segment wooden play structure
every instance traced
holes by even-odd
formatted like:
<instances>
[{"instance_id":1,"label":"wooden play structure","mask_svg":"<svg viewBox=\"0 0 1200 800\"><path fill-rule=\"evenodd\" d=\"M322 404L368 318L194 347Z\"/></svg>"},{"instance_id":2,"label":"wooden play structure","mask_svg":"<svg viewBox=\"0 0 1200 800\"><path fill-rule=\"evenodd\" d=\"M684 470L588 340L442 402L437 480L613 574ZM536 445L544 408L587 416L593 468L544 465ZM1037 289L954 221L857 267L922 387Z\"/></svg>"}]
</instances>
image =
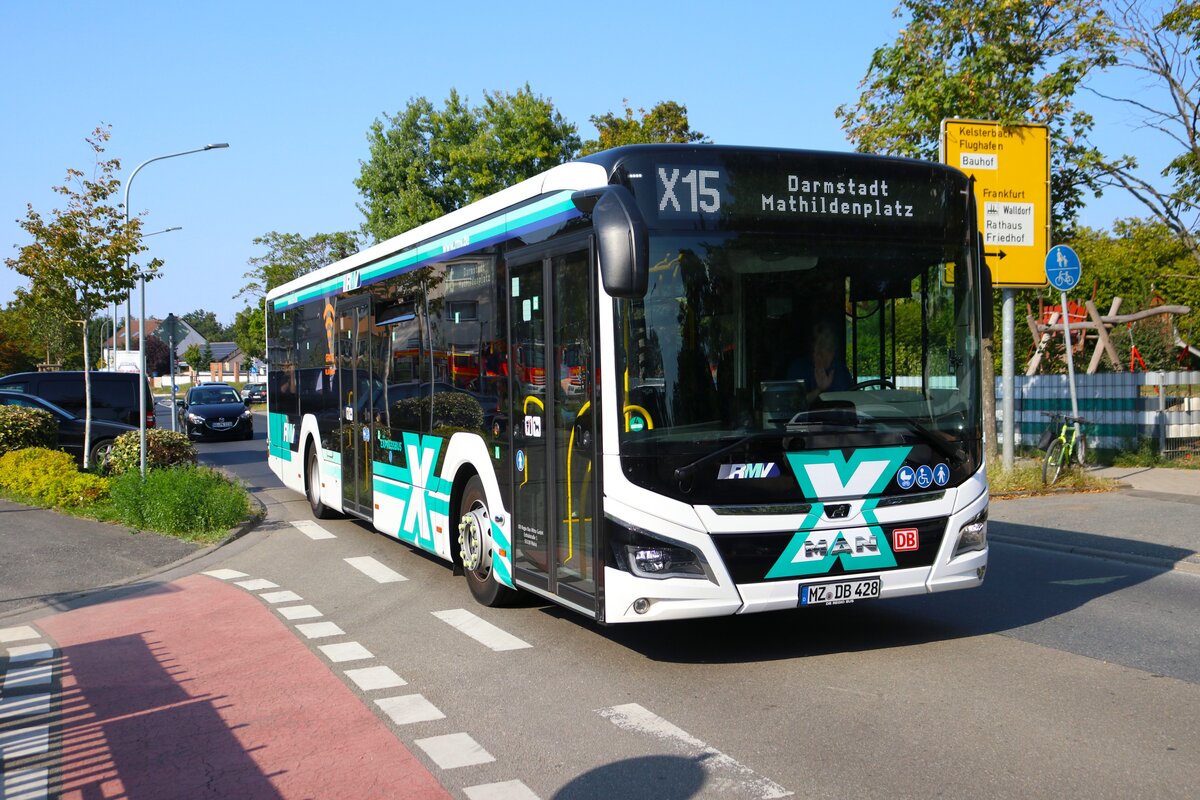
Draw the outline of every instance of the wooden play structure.
<instances>
[{"instance_id":1,"label":"wooden play structure","mask_svg":"<svg viewBox=\"0 0 1200 800\"><path fill-rule=\"evenodd\" d=\"M1118 314L1122 301L1122 297L1114 297L1107 315L1100 315L1094 300L1089 299L1082 306L1069 302L1065 311L1072 340L1072 350L1078 352L1086 348L1089 341L1093 343L1092 355L1086 374L1095 374L1103 358L1107 357L1115 370L1134 369L1141 361L1141 370L1145 372L1145 365L1135 345L1131 346L1129 365L1124 363L1112 341L1112 328L1116 325L1123 325L1158 316L1164 316L1163 322L1169 325L1169 317L1190 314L1190 307L1181 305L1160 305L1128 314ZM1058 306L1042 309L1042 314L1035 316L1031 307L1027 307L1027 322L1036 344L1027 366L1026 376L1037 374L1048 345L1053 337L1063 335L1062 316L1065 310Z\"/></svg>"}]
</instances>

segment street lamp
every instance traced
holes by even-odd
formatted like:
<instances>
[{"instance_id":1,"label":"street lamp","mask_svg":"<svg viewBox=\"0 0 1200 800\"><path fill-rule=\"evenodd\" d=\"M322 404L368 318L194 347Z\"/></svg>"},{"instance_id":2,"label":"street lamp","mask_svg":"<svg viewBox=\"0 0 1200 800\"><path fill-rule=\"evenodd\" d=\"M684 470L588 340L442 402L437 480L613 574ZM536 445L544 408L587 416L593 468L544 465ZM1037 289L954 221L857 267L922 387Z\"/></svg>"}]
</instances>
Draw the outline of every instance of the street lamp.
<instances>
[{"instance_id":1,"label":"street lamp","mask_svg":"<svg viewBox=\"0 0 1200 800\"><path fill-rule=\"evenodd\" d=\"M139 425L140 473L143 481L146 473L146 415L145 411L146 397L146 363L145 359L146 345L145 320L145 277L140 270L138 278L140 301L139 324ZM151 163L167 159L210 150L228 148L228 143L207 144L201 148L164 155L148 159L137 166L125 183L125 221L127 227L130 219L129 191L133 180L141 169ZM129 349L129 317L127 309L126 340L126 349ZM129 265L129 257L127 257L127 269Z\"/></svg>"}]
</instances>

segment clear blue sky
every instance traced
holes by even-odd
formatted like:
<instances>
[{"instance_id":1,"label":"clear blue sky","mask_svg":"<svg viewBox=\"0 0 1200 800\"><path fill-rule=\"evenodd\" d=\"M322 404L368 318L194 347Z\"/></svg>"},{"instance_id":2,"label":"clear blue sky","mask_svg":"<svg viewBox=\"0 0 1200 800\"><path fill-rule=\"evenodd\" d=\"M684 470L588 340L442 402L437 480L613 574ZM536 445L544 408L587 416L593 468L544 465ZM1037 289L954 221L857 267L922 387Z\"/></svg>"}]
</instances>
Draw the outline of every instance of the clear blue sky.
<instances>
[{"instance_id":1,"label":"clear blue sky","mask_svg":"<svg viewBox=\"0 0 1200 800\"><path fill-rule=\"evenodd\" d=\"M0 129L0 252L11 258L27 239L17 223L28 202L45 215L58 204L51 187L62 182L67 167L88 168L92 161L84 139L100 122L113 125L108 154L122 159L124 176L145 159L224 141L231 147L151 164L139 173L129 192L133 211L148 211L145 231L182 226L182 230L153 237L150 255L164 260L164 277L147 285L148 316L208 309L226 324L246 301L235 297L256 237L270 231L313 233L355 229L363 222L353 182L367 153L366 133L372 121L423 95L439 106L453 87L476 104L486 89L514 91L528 82L535 93L548 97L584 138L595 138L588 116L621 109L624 97L637 109L668 99L687 104L691 125L720 143L849 150L833 109L855 99L873 48L891 42L902 23L891 16L897 0L845 0L841 2L663 3L606 0L600 3L354 2L80 2L11 0L0 4L0 84L5 123ZM1159 161L1164 143L1134 130L1120 110L1091 101L1104 145ZM1083 224L1108 228L1114 218L1144 214L1132 199L1112 191L1084 211ZM10 301L22 276L0 266L0 305Z\"/></svg>"}]
</instances>

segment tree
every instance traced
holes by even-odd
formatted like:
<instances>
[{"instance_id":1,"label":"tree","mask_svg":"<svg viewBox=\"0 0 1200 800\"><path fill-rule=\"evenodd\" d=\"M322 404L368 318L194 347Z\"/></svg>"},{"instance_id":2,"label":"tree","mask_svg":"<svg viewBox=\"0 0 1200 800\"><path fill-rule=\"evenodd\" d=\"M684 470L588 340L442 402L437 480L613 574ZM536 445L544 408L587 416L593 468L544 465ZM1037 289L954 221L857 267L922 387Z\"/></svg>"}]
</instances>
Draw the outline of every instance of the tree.
<instances>
[{"instance_id":1,"label":"tree","mask_svg":"<svg viewBox=\"0 0 1200 800\"><path fill-rule=\"evenodd\" d=\"M75 366L79 354L78 327L60 307L55 296L44 291L44 286L37 284L28 288L20 287L16 289L14 302L10 306L14 319L14 332L26 346L28 352L46 365L58 364Z\"/></svg>"},{"instance_id":2,"label":"tree","mask_svg":"<svg viewBox=\"0 0 1200 800\"><path fill-rule=\"evenodd\" d=\"M19 248L17 259L6 259L6 264L30 280L29 292L43 308L52 312L61 321L81 320L85 385L85 442L91 438L91 392L87 322L97 310L125 296L137 280L139 271L152 280L162 264L157 258L140 267L130 259L147 249L141 242L141 216L125 220L122 205L111 202L121 185L115 174L120 168L120 159L101 159L111 134L109 127L99 127L86 139L96 161L90 177L84 171L68 168L66 182L53 190L66 199L66 209L55 209L48 220L28 205L26 219L17 221L33 241ZM84 467L89 457L85 449Z\"/></svg>"},{"instance_id":3,"label":"tree","mask_svg":"<svg viewBox=\"0 0 1200 800\"><path fill-rule=\"evenodd\" d=\"M167 342L153 333L146 338L146 369L148 374L170 375L170 348ZM139 338L138 348L141 347Z\"/></svg>"},{"instance_id":4,"label":"tree","mask_svg":"<svg viewBox=\"0 0 1200 800\"><path fill-rule=\"evenodd\" d=\"M1149 89L1133 97L1101 96L1130 108L1143 127L1165 136L1176 153L1159 174L1170 186L1163 186L1138 174L1138 160L1128 155L1108 162L1096 155L1095 162L1104 175L1103 183L1127 190L1146 207L1154 218L1172 232L1186 248L1196 264L1200 266L1200 240L1196 232L1200 227L1200 4L1192 0L1176 0L1156 21L1148 18L1139 2L1124 2L1117 6L1117 24L1121 47L1118 68L1136 73L1147 79L1141 83Z\"/></svg>"},{"instance_id":5,"label":"tree","mask_svg":"<svg viewBox=\"0 0 1200 800\"><path fill-rule=\"evenodd\" d=\"M221 341L227 334L227 329L219 323L215 312L207 311L203 309L197 309L180 316L182 320L192 327L196 332L207 340Z\"/></svg>"},{"instance_id":6,"label":"tree","mask_svg":"<svg viewBox=\"0 0 1200 800\"><path fill-rule=\"evenodd\" d=\"M234 341L247 358L255 358L262 359L265 355L265 328L261 306L247 306L238 312L231 327L231 334Z\"/></svg>"},{"instance_id":7,"label":"tree","mask_svg":"<svg viewBox=\"0 0 1200 800\"><path fill-rule=\"evenodd\" d=\"M194 373L200 370L203 352L199 344L193 342L184 350L183 359L189 366L190 370Z\"/></svg>"},{"instance_id":8,"label":"tree","mask_svg":"<svg viewBox=\"0 0 1200 800\"><path fill-rule=\"evenodd\" d=\"M1094 120L1074 106L1073 98L1088 74L1115 61L1113 27L1098 0L903 0L895 15L911 17L895 41L874 51L857 103L841 105L835 112L852 142L861 151L937 160L940 124L944 118L990 119L1004 124L1047 123L1052 141L1052 218L1056 228L1055 241L1062 241L1081 205L1083 190L1099 185L1094 151L1083 144Z\"/></svg>"},{"instance_id":9,"label":"tree","mask_svg":"<svg viewBox=\"0 0 1200 800\"><path fill-rule=\"evenodd\" d=\"M24 319L15 300L5 308L0 310L0 375L34 370L38 362L37 347L30 337L30 327Z\"/></svg>"},{"instance_id":10,"label":"tree","mask_svg":"<svg viewBox=\"0 0 1200 800\"><path fill-rule=\"evenodd\" d=\"M362 230L375 241L382 241L571 159L581 147L575 124L567 122L548 99L533 94L528 84L515 94L485 92L483 105L473 107L453 89L440 111L425 97L413 98L401 112L374 121L368 132L370 159L360 163L360 177L354 182L364 198L359 207L366 219Z\"/></svg>"},{"instance_id":11,"label":"tree","mask_svg":"<svg viewBox=\"0 0 1200 800\"><path fill-rule=\"evenodd\" d=\"M598 139L585 141L580 155L585 155L618 146L649 143L686 143L709 142L702 132L691 130L686 106L673 101L661 101L648 112L643 108L636 109L641 119L634 118L634 109L630 107L627 100L623 100L625 115L619 116L611 112L589 118L598 131Z\"/></svg>"},{"instance_id":12,"label":"tree","mask_svg":"<svg viewBox=\"0 0 1200 800\"><path fill-rule=\"evenodd\" d=\"M318 233L310 237L304 237L298 233L280 233L272 231L252 240L252 245L268 248L265 255L251 257L248 262L252 269L244 273L243 277L247 282L234 297L238 298L248 295L261 299L271 290L310 272L358 252L361 242L354 232Z\"/></svg>"}]
</instances>

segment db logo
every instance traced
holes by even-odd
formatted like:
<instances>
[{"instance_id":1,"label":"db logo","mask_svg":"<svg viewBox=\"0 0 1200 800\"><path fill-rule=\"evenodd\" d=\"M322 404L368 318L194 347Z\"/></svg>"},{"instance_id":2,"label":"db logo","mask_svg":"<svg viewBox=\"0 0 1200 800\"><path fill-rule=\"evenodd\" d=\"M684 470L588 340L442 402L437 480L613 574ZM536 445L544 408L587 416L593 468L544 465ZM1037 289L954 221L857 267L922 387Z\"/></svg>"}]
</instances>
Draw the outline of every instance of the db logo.
<instances>
[{"instance_id":1,"label":"db logo","mask_svg":"<svg viewBox=\"0 0 1200 800\"><path fill-rule=\"evenodd\" d=\"M893 542L892 546L894 551L914 551L919 548L918 531L916 528L894 529L892 535Z\"/></svg>"}]
</instances>

